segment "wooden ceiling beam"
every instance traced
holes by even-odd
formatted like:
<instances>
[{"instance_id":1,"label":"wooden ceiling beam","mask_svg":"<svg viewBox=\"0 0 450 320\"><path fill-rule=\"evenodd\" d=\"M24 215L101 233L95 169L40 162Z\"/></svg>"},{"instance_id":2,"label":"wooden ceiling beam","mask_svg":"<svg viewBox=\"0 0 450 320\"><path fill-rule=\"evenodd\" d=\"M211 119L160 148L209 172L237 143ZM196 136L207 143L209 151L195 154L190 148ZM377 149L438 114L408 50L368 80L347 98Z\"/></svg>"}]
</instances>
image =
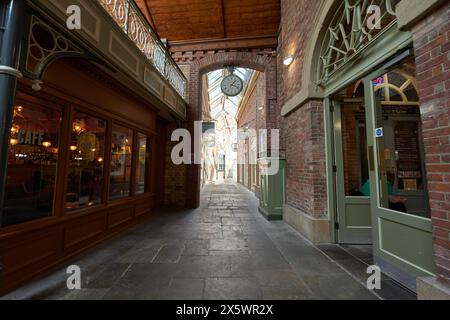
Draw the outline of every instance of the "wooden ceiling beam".
<instances>
[{"instance_id":1,"label":"wooden ceiling beam","mask_svg":"<svg viewBox=\"0 0 450 320\"><path fill-rule=\"evenodd\" d=\"M223 34L223 38L225 38L227 37L225 20L224 9L224 0L217 0L218 9L218 13L220 22L221 32Z\"/></svg>"},{"instance_id":2,"label":"wooden ceiling beam","mask_svg":"<svg viewBox=\"0 0 450 320\"><path fill-rule=\"evenodd\" d=\"M236 38L214 39L209 39L189 41L169 41L169 49L171 53L181 52L219 50L229 50L250 49L277 48L278 40L276 36L259 36L257 37L244 37Z\"/></svg>"},{"instance_id":3,"label":"wooden ceiling beam","mask_svg":"<svg viewBox=\"0 0 450 320\"><path fill-rule=\"evenodd\" d=\"M144 1L141 1L142 5L141 6L144 12L144 16L145 15L153 30L156 34L158 34L155 22L154 22L150 7L149 6L148 2L146 0L142 0Z\"/></svg>"},{"instance_id":4,"label":"wooden ceiling beam","mask_svg":"<svg viewBox=\"0 0 450 320\"><path fill-rule=\"evenodd\" d=\"M173 54L172 57L176 63L183 63L188 61L192 61L204 58L206 56L209 54L213 54L217 51L210 51L206 52L178 52ZM269 49L252 49L250 51L259 55L267 57L273 57L273 50ZM232 50L228 52L235 51L233 50Z\"/></svg>"},{"instance_id":5,"label":"wooden ceiling beam","mask_svg":"<svg viewBox=\"0 0 450 320\"><path fill-rule=\"evenodd\" d=\"M140 7L152 27L159 36L167 39L175 44L179 41L200 41L204 43L204 39L219 39L227 41L232 38L231 47L236 45L233 39L238 38L277 37L280 21L280 0L202 0L135 0ZM219 47L227 50L228 46L220 42ZM242 44L238 43L237 48L246 48ZM251 48L259 45L250 44ZM264 40L258 39L259 44ZM263 43L263 47L268 46Z\"/></svg>"}]
</instances>

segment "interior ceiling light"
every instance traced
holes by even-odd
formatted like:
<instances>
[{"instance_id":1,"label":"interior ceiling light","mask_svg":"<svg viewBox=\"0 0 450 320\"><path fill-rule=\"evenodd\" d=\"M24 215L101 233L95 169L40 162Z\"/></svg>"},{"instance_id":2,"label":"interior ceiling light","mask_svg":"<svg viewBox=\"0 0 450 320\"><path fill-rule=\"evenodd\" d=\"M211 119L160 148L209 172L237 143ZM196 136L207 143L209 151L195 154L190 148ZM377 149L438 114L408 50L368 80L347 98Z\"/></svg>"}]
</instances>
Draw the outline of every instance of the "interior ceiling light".
<instances>
[{"instance_id":1,"label":"interior ceiling light","mask_svg":"<svg viewBox=\"0 0 450 320\"><path fill-rule=\"evenodd\" d=\"M293 62L294 58L292 55L288 55L290 56L285 57L283 61L283 64L286 66L288 66Z\"/></svg>"}]
</instances>

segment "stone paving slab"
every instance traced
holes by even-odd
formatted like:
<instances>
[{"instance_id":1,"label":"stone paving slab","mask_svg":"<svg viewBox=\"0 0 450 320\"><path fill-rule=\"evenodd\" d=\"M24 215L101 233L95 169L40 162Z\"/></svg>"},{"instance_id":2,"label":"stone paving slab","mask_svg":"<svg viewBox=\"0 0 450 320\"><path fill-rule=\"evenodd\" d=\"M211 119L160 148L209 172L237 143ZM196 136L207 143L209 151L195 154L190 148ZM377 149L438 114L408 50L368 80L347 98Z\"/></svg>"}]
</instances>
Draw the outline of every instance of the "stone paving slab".
<instances>
[{"instance_id":1,"label":"stone paving slab","mask_svg":"<svg viewBox=\"0 0 450 320\"><path fill-rule=\"evenodd\" d=\"M351 276L339 265L282 221L267 221L258 211L258 201L250 191L233 183L226 183L218 185L206 185L202 191L200 209L177 212L158 211L149 220L117 237L107 241L89 253L72 260L69 264L79 264L82 268L82 290L70 291L65 288L66 274L60 271L32 283L3 298L80 299L378 299L379 297L364 287L357 278ZM330 246L328 250L341 259L343 253ZM367 259L367 252L353 247L354 252ZM391 299L396 297L396 290L391 290Z\"/></svg>"}]
</instances>

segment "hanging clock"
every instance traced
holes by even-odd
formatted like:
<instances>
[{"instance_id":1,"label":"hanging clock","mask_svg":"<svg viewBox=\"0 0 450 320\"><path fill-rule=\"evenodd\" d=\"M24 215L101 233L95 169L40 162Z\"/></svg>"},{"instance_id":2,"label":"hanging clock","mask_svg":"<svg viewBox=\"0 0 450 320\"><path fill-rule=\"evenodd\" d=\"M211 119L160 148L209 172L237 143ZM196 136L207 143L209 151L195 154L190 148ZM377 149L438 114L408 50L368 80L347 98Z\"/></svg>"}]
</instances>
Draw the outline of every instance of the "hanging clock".
<instances>
[{"instance_id":1,"label":"hanging clock","mask_svg":"<svg viewBox=\"0 0 450 320\"><path fill-rule=\"evenodd\" d=\"M224 94L230 97L232 97L236 96L242 92L243 88L243 82L241 78L236 75L235 76L231 70L231 74L227 76L222 80L221 85L221 89Z\"/></svg>"}]
</instances>

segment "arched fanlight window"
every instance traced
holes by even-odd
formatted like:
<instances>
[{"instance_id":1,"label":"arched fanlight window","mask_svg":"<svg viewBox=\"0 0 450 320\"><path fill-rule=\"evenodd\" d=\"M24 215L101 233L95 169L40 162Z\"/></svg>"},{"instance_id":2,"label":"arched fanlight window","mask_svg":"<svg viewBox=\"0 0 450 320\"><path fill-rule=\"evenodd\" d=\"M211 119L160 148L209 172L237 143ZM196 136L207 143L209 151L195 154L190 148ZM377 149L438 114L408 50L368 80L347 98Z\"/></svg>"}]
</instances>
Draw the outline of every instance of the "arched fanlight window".
<instances>
[{"instance_id":1,"label":"arched fanlight window","mask_svg":"<svg viewBox=\"0 0 450 320\"><path fill-rule=\"evenodd\" d=\"M332 75L344 65L355 57L382 34L396 23L395 6L400 0L344 0L336 10L323 40L320 55L318 80L321 84L325 84Z\"/></svg>"},{"instance_id":2,"label":"arched fanlight window","mask_svg":"<svg viewBox=\"0 0 450 320\"><path fill-rule=\"evenodd\" d=\"M402 68L396 69L373 80L374 90L377 96L381 98L382 105L419 105L419 98L417 92L416 80L415 80L414 74L410 72L414 70L412 65L410 69L406 63ZM363 87L362 80L359 80L355 85L353 92L353 97L363 96Z\"/></svg>"}]
</instances>

